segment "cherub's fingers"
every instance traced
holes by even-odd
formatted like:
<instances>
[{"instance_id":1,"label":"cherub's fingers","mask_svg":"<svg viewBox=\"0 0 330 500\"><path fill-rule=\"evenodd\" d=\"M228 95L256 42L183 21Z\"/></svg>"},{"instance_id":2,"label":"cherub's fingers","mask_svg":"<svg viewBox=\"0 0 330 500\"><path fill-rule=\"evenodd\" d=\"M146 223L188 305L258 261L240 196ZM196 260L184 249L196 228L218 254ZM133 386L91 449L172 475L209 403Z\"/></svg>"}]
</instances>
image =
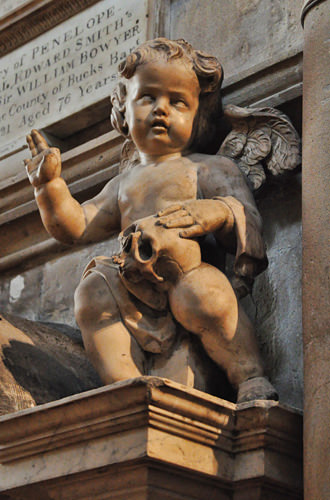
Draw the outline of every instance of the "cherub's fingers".
<instances>
[{"instance_id":1,"label":"cherub's fingers","mask_svg":"<svg viewBox=\"0 0 330 500\"><path fill-rule=\"evenodd\" d=\"M177 205L170 205L172 206L165 208L167 209L162 210L157 213L158 217L160 217L165 216L182 209L184 207L180 204L175 204Z\"/></svg>"},{"instance_id":2,"label":"cherub's fingers","mask_svg":"<svg viewBox=\"0 0 330 500\"><path fill-rule=\"evenodd\" d=\"M33 157L37 155L38 153L36 146L31 135L30 134L26 136L26 139L31 153Z\"/></svg>"},{"instance_id":3,"label":"cherub's fingers","mask_svg":"<svg viewBox=\"0 0 330 500\"><path fill-rule=\"evenodd\" d=\"M40 133L38 130L34 129L32 131L32 137L39 153L47 149L49 149L49 147L45 139Z\"/></svg>"},{"instance_id":4,"label":"cherub's fingers","mask_svg":"<svg viewBox=\"0 0 330 500\"><path fill-rule=\"evenodd\" d=\"M194 223L194 219L190 216L183 216L185 217L180 217L172 220L168 222L164 225L167 228L173 228L188 227L193 225Z\"/></svg>"},{"instance_id":5,"label":"cherub's fingers","mask_svg":"<svg viewBox=\"0 0 330 500\"><path fill-rule=\"evenodd\" d=\"M156 225L165 225L170 222L179 218L184 217L190 215L187 211L183 209L184 210L179 210L172 213L170 215L164 216L159 217L156 223Z\"/></svg>"},{"instance_id":6,"label":"cherub's fingers","mask_svg":"<svg viewBox=\"0 0 330 500\"><path fill-rule=\"evenodd\" d=\"M205 234L205 232L202 227L203 226L198 225L194 225L184 230L179 233L180 237L185 238L193 238L201 236Z\"/></svg>"}]
</instances>

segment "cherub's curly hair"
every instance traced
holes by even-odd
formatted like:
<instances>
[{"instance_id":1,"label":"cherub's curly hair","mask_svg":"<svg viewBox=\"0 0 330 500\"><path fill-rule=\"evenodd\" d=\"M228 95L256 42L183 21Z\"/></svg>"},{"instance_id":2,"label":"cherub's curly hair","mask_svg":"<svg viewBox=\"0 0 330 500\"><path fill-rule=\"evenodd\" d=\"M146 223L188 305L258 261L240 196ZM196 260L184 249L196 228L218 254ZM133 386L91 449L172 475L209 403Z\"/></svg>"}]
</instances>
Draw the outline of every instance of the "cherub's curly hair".
<instances>
[{"instance_id":1,"label":"cherub's curly hair","mask_svg":"<svg viewBox=\"0 0 330 500\"><path fill-rule=\"evenodd\" d=\"M216 58L201 51L194 50L191 45L182 39L172 41L165 38L158 38L142 44L131 53L119 66L119 74L121 78L111 96L112 109L111 120L112 126L127 138L129 134L128 127L125 117L126 89L125 80L133 76L137 67L160 58L168 61L178 59L184 59L190 64L198 79L201 90L199 107L196 125L190 147L191 151L200 152L215 153L220 145L220 123L222 115L222 108L220 90L223 78L222 67Z\"/></svg>"}]
</instances>

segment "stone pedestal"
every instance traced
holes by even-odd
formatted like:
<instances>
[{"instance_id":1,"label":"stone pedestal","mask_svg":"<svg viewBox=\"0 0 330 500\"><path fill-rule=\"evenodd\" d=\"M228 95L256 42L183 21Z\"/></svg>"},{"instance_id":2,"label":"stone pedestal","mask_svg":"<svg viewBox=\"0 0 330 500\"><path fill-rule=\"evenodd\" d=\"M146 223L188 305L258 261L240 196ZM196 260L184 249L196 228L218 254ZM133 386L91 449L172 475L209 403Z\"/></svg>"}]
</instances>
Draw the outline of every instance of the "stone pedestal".
<instances>
[{"instance_id":1,"label":"stone pedestal","mask_svg":"<svg viewBox=\"0 0 330 500\"><path fill-rule=\"evenodd\" d=\"M329 55L330 43L330 18L329 14L330 4L328 0L310 0L305 3L303 14L305 43L304 58L303 134L303 313L304 347L305 429L304 433L305 453L305 500L328 500L330 493L329 456L330 442L329 419L330 413L329 374L330 350L329 319L329 279L330 199L330 158L329 154L330 144L330 59Z\"/></svg>"},{"instance_id":2,"label":"stone pedestal","mask_svg":"<svg viewBox=\"0 0 330 500\"><path fill-rule=\"evenodd\" d=\"M301 416L298 412L273 402L258 401L237 405L167 380L154 377L142 377L94 390L0 418L0 499L66 500L87 499L157 500L200 499L234 500L301 499Z\"/></svg>"}]
</instances>

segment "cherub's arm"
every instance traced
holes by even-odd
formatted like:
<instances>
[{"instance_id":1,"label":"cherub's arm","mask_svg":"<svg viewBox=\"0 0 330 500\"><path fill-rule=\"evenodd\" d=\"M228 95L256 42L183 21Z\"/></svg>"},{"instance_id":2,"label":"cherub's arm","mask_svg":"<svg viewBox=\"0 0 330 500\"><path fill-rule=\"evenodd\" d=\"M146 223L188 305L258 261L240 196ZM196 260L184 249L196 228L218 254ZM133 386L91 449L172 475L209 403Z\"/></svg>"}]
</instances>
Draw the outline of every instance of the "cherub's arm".
<instances>
[{"instance_id":1,"label":"cherub's arm","mask_svg":"<svg viewBox=\"0 0 330 500\"><path fill-rule=\"evenodd\" d=\"M244 208L244 212L248 214L256 229L261 233L262 229L262 219L257 209L253 195L248 185L245 177L234 161L224 156L216 155L214 156L208 155L201 163L198 174L198 181L203 197L207 199L222 199L231 206L233 204L232 199L234 199ZM225 235L224 228L220 228L219 238L221 238L221 233ZM231 229L228 225L227 229Z\"/></svg>"},{"instance_id":2,"label":"cherub's arm","mask_svg":"<svg viewBox=\"0 0 330 500\"><path fill-rule=\"evenodd\" d=\"M261 234L262 228L262 222L252 195L242 174L236 164L228 157L194 154L189 158L198 165L198 183L202 198L176 205L171 206L159 213L159 223L168 228L173 227L178 227L182 228L180 235L186 238L194 238L212 232L226 250L236 255L234 267L236 281L233 285L240 295L246 294L253 282L254 277L268 266L264 245Z\"/></svg>"},{"instance_id":3,"label":"cherub's arm","mask_svg":"<svg viewBox=\"0 0 330 500\"><path fill-rule=\"evenodd\" d=\"M84 242L95 241L107 236L113 231L120 228L120 217L117 199L118 189L118 180L110 181L98 196L81 205L72 197L64 179L60 177L61 169L60 151L56 148L50 148L45 140L38 131L34 130L27 138L28 144L32 154L32 159L25 160L29 179L34 188L35 197L45 229L55 238L64 243L70 244L78 242Z\"/></svg>"},{"instance_id":4,"label":"cherub's arm","mask_svg":"<svg viewBox=\"0 0 330 500\"><path fill-rule=\"evenodd\" d=\"M118 194L120 175L108 182L99 194L92 199L82 204L82 208L84 213L86 224L85 230L79 241L86 243L94 241L99 241L107 237L115 231L121 231L121 217L118 202Z\"/></svg>"},{"instance_id":5,"label":"cherub's arm","mask_svg":"<svg viewBox=\"0 0 330 500\"><path fill-rule=\"evenodd\" d=\"M202 199L172 205L159 213L160 217L159 223L168 228L173 227L182 227L181 236L193 238L209 233L215 233L220 239L225 236L227 245L230 246L228 239L233 234L235 223L233 211L229 199L237 199L250 214L254 220L254 224L261 230L261 218L256 208L252 194L247 185L243 175L235 163L229 158L212 155L193 154L190 158L198 167L198 182L199 190Z\"/></svg>"}]
</instances>

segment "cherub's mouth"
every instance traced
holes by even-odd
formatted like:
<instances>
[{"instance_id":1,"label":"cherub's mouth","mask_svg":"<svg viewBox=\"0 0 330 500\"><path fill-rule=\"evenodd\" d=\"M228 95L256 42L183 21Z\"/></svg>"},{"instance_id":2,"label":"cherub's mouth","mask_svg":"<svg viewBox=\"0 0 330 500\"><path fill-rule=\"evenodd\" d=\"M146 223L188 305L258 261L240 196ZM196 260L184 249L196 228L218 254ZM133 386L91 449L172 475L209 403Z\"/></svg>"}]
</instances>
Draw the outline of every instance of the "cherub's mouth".
<instances>
[{"instance_id":1,"label":"cherub's mouth","mask_svg":"<svg viewBox=\"0 0 330 500\"><path fill-rule=\"evenodd\" d=\"M155 118L151 123L151 126L154 131L157 132L157 131L161 132L166 131L169 129L169 125L168 124L165 120L159 118Z\"/></svg>"}]
</instances>

